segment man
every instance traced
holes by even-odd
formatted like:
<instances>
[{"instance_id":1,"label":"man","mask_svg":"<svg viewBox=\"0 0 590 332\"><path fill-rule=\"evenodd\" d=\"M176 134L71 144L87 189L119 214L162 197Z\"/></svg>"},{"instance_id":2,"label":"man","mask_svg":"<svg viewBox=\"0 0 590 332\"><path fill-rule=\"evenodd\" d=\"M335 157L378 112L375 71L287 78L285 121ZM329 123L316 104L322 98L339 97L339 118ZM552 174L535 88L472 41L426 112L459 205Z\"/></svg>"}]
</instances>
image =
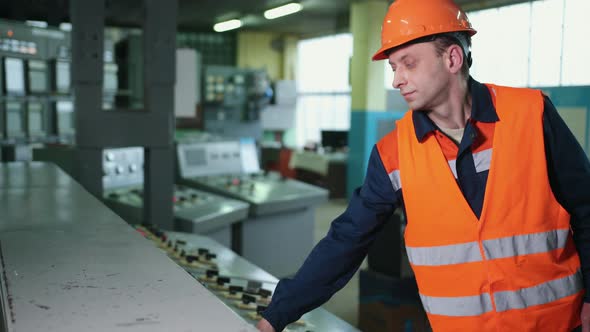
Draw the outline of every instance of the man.
<instances>
[{"instance_id":1,"label":"man","mask_svg":"<svg viewBox=\"0 0 590 332\"><path fill-rule=\"evenodd\" d=\"M412 109L397 124L396 129L379 141L372 152L364 185L356 190L345 213L334 221L328 234L314 249L294 278L280 281L270 305L257 326L262 331L280 331L288 324L326 301L349 280L359 266L381 225L397 207L403 207L407 217L405 240L408 257L416 278L422 303L434 331L543 331L550 332L580 330L590 332L590 298L584 291L590 284L590 162L548 99L538 91L481 84L469 76L470 38L476 33L465 14L450 0L397 0L390 7L383 24L381 49L373 56L373 60L387 59L395 73L394 84Z\"/></svg>"}]
</instances>

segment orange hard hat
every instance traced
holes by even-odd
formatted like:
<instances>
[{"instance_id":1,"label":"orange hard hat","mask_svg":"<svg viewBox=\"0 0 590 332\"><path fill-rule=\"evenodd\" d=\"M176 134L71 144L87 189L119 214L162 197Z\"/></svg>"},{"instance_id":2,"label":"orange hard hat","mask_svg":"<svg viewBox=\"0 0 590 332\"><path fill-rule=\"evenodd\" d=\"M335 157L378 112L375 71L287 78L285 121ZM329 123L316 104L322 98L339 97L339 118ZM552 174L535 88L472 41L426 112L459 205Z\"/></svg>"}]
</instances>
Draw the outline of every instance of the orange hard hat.
<instances>
[{"instance_id":1,"label":"orange hard hat","mask_svg":"<svg viewBox=\"0 0 590 332\"><path fill-rule=\"evenodd\" d=\"M464 12L451 0L396 0L390 6L383 22L381 37L381 48L373 55L372 60L378 60L387 59L386 51L392 48L399 46L416 39L427 36L444 33L457 32L465 32L471 36L476 33Z\"/></svg>"}]
</instances>

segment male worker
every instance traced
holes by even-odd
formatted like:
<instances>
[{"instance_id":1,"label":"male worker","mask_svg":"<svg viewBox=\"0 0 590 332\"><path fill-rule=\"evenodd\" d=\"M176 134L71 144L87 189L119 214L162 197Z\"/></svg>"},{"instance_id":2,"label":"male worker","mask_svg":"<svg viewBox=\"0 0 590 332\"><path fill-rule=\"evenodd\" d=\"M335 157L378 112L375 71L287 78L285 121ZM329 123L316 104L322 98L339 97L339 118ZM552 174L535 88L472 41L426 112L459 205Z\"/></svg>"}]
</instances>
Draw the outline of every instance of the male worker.
<instances>
[{"instance_id":1,"label":"male worker","mask_svg":"<svg viewBox=\"0 0 590 332\"><path fill-rule=\"evenodd\" d=\"M395 74L393 86L398 89L411 108L392 131L377 143L372 152L364 185L354 192L346 212L334 221L328 234L315 248L295 276L279 282L272 301L258 325L260 331L280 331L288 324L326 301L349 280L361 263L381 225L397 207L405 208L407 223L404 236L408 257L416 278L421 299L433 331L553 332L579 330L590 332L590 298L584 291L590 284L590 163L548 98L539 91L481 84L469 76L470 38L476 33L465 14L450 0L397 0L390 7L382 27L382 45L372 60L388 59Z\"/></svg>"}]
</instances>

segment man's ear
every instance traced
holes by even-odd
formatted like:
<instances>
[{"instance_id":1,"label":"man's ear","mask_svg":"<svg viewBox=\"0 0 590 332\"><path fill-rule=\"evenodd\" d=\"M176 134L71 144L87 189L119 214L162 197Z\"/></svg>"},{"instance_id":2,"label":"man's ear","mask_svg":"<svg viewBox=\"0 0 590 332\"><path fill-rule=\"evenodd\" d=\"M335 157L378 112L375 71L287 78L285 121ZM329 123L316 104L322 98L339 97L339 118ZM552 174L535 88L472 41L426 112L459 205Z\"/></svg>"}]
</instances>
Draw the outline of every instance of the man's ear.
<instances>
[{"instance_id":1,"label":"man's ear","mask_svg":"<svg viewBox=\"0 0 590 332\"><path fill-rule=\"evenodd\" d=\"M448 59L447 63L449 71L454 74L460 71L465 60L464 57L463 52L460 46L454 44L450 46L447 48Z\"/></svg>"}]
</instances>

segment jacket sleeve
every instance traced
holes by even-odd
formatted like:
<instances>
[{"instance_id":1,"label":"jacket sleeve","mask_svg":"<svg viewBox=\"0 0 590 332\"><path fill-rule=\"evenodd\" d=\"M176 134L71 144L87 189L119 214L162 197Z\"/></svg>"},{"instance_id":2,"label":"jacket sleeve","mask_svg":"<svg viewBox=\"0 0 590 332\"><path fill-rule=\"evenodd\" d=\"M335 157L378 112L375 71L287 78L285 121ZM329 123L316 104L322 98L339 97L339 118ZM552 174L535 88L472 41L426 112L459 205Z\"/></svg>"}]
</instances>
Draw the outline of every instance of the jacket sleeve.
<instances>
[{"instance_id":1,"label":"jacket sleeve","mask_svg":"<svg viewBox=\"0 0 590 332\"><path fill-rule=\"evenodd\" d=\"M278 331L282 331L288 324L297 320L305 313L314 309L326 302L349 281L359 267L366 255L369 247L383 224L391 215L397 206L396 196L376 147L373 147L370 158L364 184L355 190L344 213L334 220L326 236L317 244L293 278L283 279L278 283L269 306L261 315Z\"/></svg>"},{"instance_id":2,"label":"jacket sleeve","mask_svg":"<svg viewBox=\"0 0 590 332\"><path fill-rule=\"evenodd\" d=\"M590 302L590 163L584 151L565 123L561 118L549 98L545 96L543 118L544 136L549 178L552 190L557 200L568 212L571 216L570 222L576 247L579 254L586 292L584 302Z\"/></svg>"}]
</instances>

